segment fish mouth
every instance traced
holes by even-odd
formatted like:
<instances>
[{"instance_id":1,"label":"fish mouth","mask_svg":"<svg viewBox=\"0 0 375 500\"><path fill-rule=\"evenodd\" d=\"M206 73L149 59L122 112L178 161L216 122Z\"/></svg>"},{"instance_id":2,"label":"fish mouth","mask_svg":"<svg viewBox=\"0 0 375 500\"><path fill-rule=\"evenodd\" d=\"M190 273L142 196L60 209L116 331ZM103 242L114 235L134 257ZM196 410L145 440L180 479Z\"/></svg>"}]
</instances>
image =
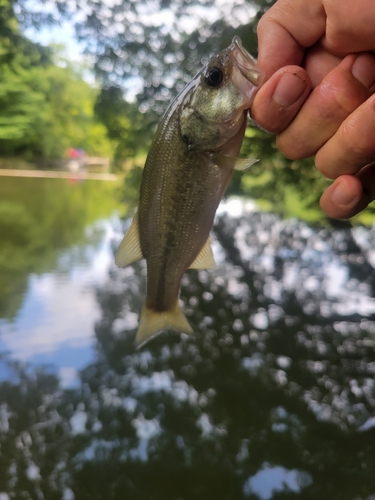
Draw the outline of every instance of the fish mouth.
<instances>
[{"instance_id":1,"label":"fish mouth","mask_svg":"<svg viewBox=\"0 0 375 500\"><path fill-rule=\"evenodd\" d=\"M254 85L258 87L262 84L263 78L263 74L258 68L256 64L256 60L249 54L243 46L241 40L238 36L235 36L229 48L237 67L242 75L249 81Z\"/></svg>"}]
</instances>

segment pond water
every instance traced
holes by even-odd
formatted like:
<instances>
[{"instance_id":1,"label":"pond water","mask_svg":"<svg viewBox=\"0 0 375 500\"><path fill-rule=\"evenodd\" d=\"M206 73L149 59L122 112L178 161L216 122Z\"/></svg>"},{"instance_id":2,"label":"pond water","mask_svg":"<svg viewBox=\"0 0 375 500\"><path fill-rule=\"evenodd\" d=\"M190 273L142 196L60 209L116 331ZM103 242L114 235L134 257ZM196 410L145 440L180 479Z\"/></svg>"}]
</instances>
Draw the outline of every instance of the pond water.
<instances>
[{"instance_id":1,"label":"pond water","mask_svg":"<svg viewBox=\"0 0 375 500\"><path fill-rule=\"evenodd\" d=\"M296 219L284 220L274 214L261 212L249 201L231 199L220 206L213 234L217 271L188 271L182 281L181 298L196 338L165 332L138 352L133 341L145 292L145 267L142 262L120 270L113 263L114 252L130 220L120 218L124 211L116 184L91 181L76 184L54 179L3 179L0 184L0 499L96 500L283 499L375 500L375 227L314 227Z\"/></svg>"}]
</instances>

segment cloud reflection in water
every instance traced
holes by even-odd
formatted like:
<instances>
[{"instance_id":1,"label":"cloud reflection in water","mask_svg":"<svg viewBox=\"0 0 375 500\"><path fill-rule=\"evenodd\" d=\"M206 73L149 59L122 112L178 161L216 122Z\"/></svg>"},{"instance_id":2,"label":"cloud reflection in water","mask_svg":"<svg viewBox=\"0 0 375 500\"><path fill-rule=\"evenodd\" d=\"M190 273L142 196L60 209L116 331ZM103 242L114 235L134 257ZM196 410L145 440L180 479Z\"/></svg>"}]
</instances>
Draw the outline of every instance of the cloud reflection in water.
<instances>
[{"instance_id":1,"label":"cloud reflection in water","mask_svg":"<svg viewBox=\"0 0 375 500\"><path fill-rule=\"evenodd\" d=\"M371 229L357 234L357 229L343 230L312 228L296 220L283 221L275 215L256 212L250 205L241 211L237 202L235 218L224 212L216 219L214 250L222 262L216 272L190 271L184 276L181 295L188 316L197 333L195 341L178 333L163 334L140 351L134 350L133 340L145 291L145 266L141 263L120 271L111 263L106 277L96 292L101 315L95 329L95 357L82 371L76 389L58 392L50 374L37 371L12 388L12 394L38 394L25 428L16 399L6 398L0 413L4 427L15 429L16 439L5 431L0 436L10 449L8 463L17 455L18 470L33 462L41 474L41 480L28 488L35 493L40 484L46 498L51 490L74 492L75 498L124 498L124 493L134 500L167 500L201 498L297 499L370 500L375 491L375 443L374 439L375 387L375 340L374 313L375 279L370 256L375 234ZM54 450L54 459L43 469L46 450Z\"/></svg>"}]
</instances>

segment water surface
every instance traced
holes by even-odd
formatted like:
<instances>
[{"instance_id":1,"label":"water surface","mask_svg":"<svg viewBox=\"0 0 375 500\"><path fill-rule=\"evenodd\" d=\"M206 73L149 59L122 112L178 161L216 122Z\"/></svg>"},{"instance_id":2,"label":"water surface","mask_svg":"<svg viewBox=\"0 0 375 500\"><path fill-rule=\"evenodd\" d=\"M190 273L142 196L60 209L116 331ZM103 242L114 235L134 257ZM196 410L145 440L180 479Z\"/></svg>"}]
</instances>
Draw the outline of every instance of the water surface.
<instances>
[{"instance_id":1,"label":"water surface","mask_svg":"<svg viewBox=\"0 0 375 500\"><path fill-rule=\"evenodd\" d=\"M0 187L1 271L0 318L0 499L23 498L80 499L302 499L373 500L375 496L375 327L374 228L359 227L340 229L314 227L294 219L284 221L275 214L258 212L252 203L237 200L221 205L214 232L214 253L219 266L215 272L189 271L183 278L181 296L196 338L172 333L162 335L139 352L134 349L133 341L145 292L145 269L142 262L121 271L113 265L113 250L121 238L122 228L116 210L122 209L113 189L104 183L71 185L62 181L31 179Z\"/></svg>"}]
</instances>

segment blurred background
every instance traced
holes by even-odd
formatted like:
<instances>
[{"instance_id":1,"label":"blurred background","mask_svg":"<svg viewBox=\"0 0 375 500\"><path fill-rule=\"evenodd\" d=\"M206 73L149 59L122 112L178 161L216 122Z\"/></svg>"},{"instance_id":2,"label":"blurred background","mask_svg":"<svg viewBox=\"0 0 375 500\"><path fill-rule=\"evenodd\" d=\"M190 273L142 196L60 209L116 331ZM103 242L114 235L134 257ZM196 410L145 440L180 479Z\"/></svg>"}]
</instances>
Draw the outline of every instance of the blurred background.
<instances>
[{"instance_id":1,"label":"blurred background","mask_svg":"<svg viewBox=\"0 0 375 500\"><path fill-rule=\"evenodd\" d=\"M0 5L0 500L26 499L69 500L187 500L191 499L310 500L375 500L375 215L373 206L348 223L328 220L317 206L320 195L327 183L315 170L312 160L291 162L277 152L273 136L249 126L242 151L261 160L242 175L237 172L218 211L213 232L213 246L218 269L212 272L190 270L182 280L181 297L196 339L175 333L163 334L138 352L133 342L145 293L145 267L143 261L120 271L114 264L114 254L136 208L143 164L158 120L169 103L212 54L227 46L236 33L253 56L257 56L256 24L273 2L265 0L152 0L75 0L69 1L1 0Z\"/></svg>"}]
</instances>

